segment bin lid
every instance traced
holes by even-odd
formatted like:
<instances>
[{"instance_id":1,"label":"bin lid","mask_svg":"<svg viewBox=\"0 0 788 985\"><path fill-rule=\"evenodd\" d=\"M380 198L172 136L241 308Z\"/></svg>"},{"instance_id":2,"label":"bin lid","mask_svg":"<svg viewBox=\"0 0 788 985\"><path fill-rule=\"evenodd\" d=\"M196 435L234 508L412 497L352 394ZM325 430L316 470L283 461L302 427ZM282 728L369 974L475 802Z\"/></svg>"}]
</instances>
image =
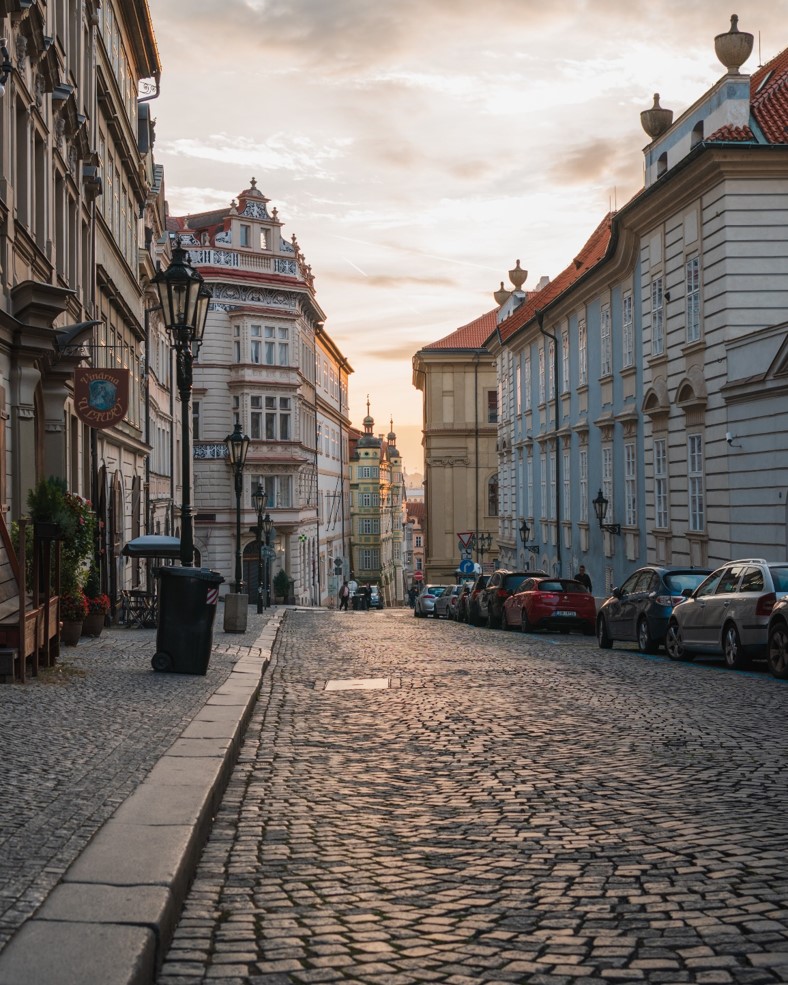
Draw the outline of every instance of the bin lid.
<instances>
[{"instance_id":1,"label":"bin lid","mask_svg":"<svg viewBox=\"0 0 788 985\"><path fill-rule=\"evenodd\" d=\"M163 566L154 569L155 576L165 576L168 578L190 578L196 580L208 582L217 585L225 581L224 577L218 572L208 568L186 567Z\"/></svg>"},{"instance_id":2,"label":"bin lid","mask_svg":"<svg viewBox=\"0 0 788 985\"><path fill-rule=\"evenodd\" d=\"M135 558L156 558L179 559L181 542L179 537L159 535L144 535L130 541L120 550L123 556Z\"/></svg>"}]
</instances>

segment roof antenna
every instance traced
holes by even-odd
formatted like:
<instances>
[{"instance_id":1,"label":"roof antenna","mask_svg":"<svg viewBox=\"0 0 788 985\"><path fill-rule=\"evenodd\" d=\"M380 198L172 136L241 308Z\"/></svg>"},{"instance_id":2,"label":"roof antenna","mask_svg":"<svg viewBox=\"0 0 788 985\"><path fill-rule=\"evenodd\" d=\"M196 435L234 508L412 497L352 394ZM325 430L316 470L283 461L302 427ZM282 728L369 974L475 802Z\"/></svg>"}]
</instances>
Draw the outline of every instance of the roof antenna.
<instances>
[{"instance_id":1,"label":"roof antenna","mask_svg":"<svg viewBox=\"0 0 788 985\"><path fill-rule=\"evenodd\" d=\"M763 67L762 59L761 44L761 33L759 29L758 34L758 60L759 62L758 67L761 68Z\"/></svg>"}]
</instances>

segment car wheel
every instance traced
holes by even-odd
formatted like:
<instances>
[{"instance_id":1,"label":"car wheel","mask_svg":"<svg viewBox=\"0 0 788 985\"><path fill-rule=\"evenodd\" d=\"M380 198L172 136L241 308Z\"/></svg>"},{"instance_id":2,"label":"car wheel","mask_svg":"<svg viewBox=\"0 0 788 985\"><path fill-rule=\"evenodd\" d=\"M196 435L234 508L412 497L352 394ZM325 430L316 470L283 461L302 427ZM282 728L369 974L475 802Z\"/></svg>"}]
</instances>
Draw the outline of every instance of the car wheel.
<instances>
[{"instance_id":1,"label":"car wheel","mask_svg":"<svg viewBox=\"0 0 788 985\"><path fill-rule=\"evenodd\" d=\"M694 656L686 651L681 630L677 622L671 621L668 627L665 643L666 652L671 660L691 662Z\"/></svg>"},{"instance_id":2,"label":"car wheel","mask_svg":"<svg viewBox=\"0 0 788 985\"><path fill-rule=\"evenodd\" d=\"M521 628L523 633L528 633L532 632L532 626L528 617L526 610L522 608L521 613Z\"/></svg>"},{"instance_id":3,"label":"car wheel","mask_svg":"<svg viewBox=\"0 0 788 985\"><path fill-rule=\"evenodd\" d=\"M637 629L638 646L642 652L649 654L655 653L659 648L651 636L647 621L645 617L641 617L638 622Z\"/></svg>"},{"instance_id":4,"label":"car wheel","mask_svg":"<svg viewBox=\"0 0 788 985\"><path fill-rule=\"evenodd\" d=\"M733 623L728 623L724 629L723 634L723 652L726 666L732 669L740 669L748 664L748 662L743 652L738 631Z\"/></svg>"},{"instance_id":5,"label":"car wheel","mask_svg":"<svg viewBox=\"0 0 788 985\"><path fill-rule=\"evenodd\" d=\"M770 630L768 642L767 657L769 668L774 677L781 680L788 680L788 627L783 623L776 623Z\"/></svg>"},{"instance_id":6,"label":"car wheel","mask_svg":"<svg viewBox=\"0 0 788 985\"><path fill-rule=\"evenodd\" d=\"M612 648L613 640L609 635L605 618L604 617L600 617L597 622L597 639L599 647L603 649L608 649Z\"/></svg>"}]
</instances>

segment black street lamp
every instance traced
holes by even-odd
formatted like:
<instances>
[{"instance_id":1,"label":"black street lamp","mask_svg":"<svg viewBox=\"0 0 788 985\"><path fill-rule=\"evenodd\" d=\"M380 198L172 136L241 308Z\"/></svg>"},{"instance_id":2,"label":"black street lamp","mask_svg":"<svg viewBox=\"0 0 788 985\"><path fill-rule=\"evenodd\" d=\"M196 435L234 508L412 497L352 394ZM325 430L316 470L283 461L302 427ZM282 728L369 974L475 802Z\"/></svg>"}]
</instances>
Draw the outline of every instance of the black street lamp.
<instances>
[{"instance_id":1,"label":"black street lamp","mask_svg":"<svg viewBox=\"0 0 788 985\"><path fill-rule=\"evenodd\" d=\"M485 554L491 550L492 542L492 536L489 532L485 534L473 534L473 546L476 548L477 556L481 558L480 563L483 567L483 561Z\"/></svg>"},{"instance_id":2,"label":"black street lamp","mask_svg":"<svg viewBox=\"0 0 788 985\"><path fill-rule=\"evenodd\" d=\"M257 612L261 614L263 610L265 589L265 608L269 605L267 572L269 562L268 555L270 536L273 529L273 521L267 512L263 515L267 505L267 495L260 480L258 480L258 485L252 496L253 504L257 513L256 540L257 545L258 569ZM266 550L265 559L263 552L263 539Z\"/></svg>"},{"instance_id":3,"label":"black street lamp","mask_svg":"<svg viewBox=\"0 0 788 985\"><path fill-rule=\"evenodd\" d=\"M606 516L609 503L608 499L604 497L601 488L597 496L592 502L599 525L600 529L610 532L611 534L620 535L621 529L620 524L608 524L604 522Z\"/></svg>"},{"instance_id":4,"label":"black street lamp","mask_svg":"<svg viewBox=\"0 0 788 985\"><path fill-rule=\"evenodd\" d=\"M540 547L537 545L529 545L528 540L530 539L531 531L530 527L526 520L522 519L521 524L519 529L520 537L523 547L532 554L539 555L540 553Z\"/></svg>"},{"instance_id":5,"label":"black street lamp","mask_svg":"<svg viewBox=\"0 0 788 985\"><path fill-rule=\"evenodd\" d=\"M236 499L236 553L235 576L235 593L242 594L244 589L242 559L241 536L241 498L243 487L243 473L247 457L250 440L248 436L243 433L240 422L237 422L232 433L225 438L229 460L234 472L234 483Z\"/></svg>"},{"instance_id":6,"label":"black street lamp","mask_svg":"<svg viewBox=\"0 0 788 985\"><path fill-rule=\"evenodd\" d=\"M182 490L180 558L182 567L194 567L193 510L191 500L192 452L190 425L190 405L193 377L193 362L202 343L211 294L198 271L191 266L188 252L183 249L179 237L172 252L172 258L166 270L159 268L152 281L157 287L167 330L170 334L170 344L176 355L176 379L181 403L182 453Z\"/></svg>"}]
</instances>

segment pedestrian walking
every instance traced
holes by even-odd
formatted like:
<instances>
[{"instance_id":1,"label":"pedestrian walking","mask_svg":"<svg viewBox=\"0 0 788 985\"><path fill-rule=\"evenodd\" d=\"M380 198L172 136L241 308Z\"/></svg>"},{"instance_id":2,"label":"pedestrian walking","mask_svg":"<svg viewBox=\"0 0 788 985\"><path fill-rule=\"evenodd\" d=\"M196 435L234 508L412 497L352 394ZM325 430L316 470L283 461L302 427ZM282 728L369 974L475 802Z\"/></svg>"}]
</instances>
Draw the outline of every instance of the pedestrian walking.
<instances>
[{"instance_id":1,"label":"pedestrian walking","mask_svg":"<svg viewBox=\"0 0 788 985\"><path fill-rule=\"evenodd\" d=\"M575 580L577 581L586 587L590 594L592 591L592 583L590 577L587 573L584 565L581 564L578 569L578 572L575 576Z\"/></svg>"},{"instance_id":2,"label":"pedestrian walking","mask_svg":"<svg viewBox=\"0 0 788 985\"><path fill-rule=\"evenodd\" d=\"M350 595L350 591L348 581L344 580L339 592L339 598L340 602L339 607L339 611L348 610L348 604Z\"/></svg>"}]
</instances>

